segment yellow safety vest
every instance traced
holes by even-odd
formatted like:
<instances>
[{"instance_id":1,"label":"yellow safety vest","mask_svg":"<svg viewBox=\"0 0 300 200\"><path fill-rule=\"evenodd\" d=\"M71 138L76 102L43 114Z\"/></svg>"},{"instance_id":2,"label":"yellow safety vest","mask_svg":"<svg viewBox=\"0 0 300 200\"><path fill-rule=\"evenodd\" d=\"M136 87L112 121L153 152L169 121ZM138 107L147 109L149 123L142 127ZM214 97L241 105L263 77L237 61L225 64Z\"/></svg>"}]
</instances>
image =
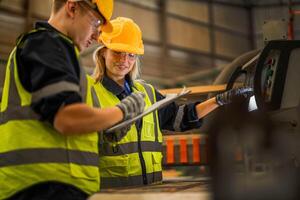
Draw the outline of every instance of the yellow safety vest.
<instances>
[{"instance_id":1,"label":"yellow safety vest","mask_svg":"<svg viewBox=\"0 0 300 200\"><path fill-rule=\"evenodd\" d=\"M124 187L129 186L135 186L154 183L162 181L162 134L159 126L158 115L156 111L143 117L142 122L142 130L138 133L136 126L132 125L126 136L119 141L110 142L104 136L100 137L100 163L99 161L101 179L100 183L102 188ZM121 101L100 83L96 83L94 86L100 103L100 107L102 108L114 106ZM150 85L139 81L135 81L134 85L137 90L146 94L145 101L146 105L145 110L154 103L156 102L156 97L154 88Z\"/></svg>"},{"instance_id":2,"label":"yellow safety vest","mask_svg":"<svg viewBox=\"0 0 300 200\"><path fill-rule=\"evenodd\" d=\"M24 89L18 77L16 57L16 46L10 55L6 69L5 80L1 104L0 133L0 199L4 199L25 188L38 183L48 181L57 181L73 185L79 188L89 194L99 191L100 183L99 166L98 135L96 132L88 134L73 136L65 136L59 133L48 123L40 121L38 115L32 111L31 106L32 101L48 95L63 91L75 91L79 92L84 100L88 105L92 106L93 102L90 89L93 83L87 81L84 71L81 68L81 81L80 86L63 81L43 88L36 92L30 93ZM78 50L74 45L74 49L78 57ZM43 29L30 32L29 34L38 31L43 31ZM64 38L72 44L71 40Z\"/></svg>"}]
</instances>

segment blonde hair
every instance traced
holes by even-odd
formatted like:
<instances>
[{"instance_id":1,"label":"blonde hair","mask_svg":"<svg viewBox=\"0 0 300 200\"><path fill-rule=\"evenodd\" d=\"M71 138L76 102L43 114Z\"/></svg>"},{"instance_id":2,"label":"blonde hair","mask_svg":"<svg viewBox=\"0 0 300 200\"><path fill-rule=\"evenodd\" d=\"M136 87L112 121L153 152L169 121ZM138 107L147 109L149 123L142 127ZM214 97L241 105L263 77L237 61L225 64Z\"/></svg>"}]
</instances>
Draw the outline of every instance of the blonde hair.
<instances>
[{"instance_id":1,"label":"blonde hair","mask_svg":"<svg viewBox=\"0 0 300 200\"><path fill-rule=\"evenodd\" d=\"M103 50L107 49L106 47L102 45L94 51L93 58L95 65L96 65L92 76L95 80L95 82L102 82L103 76L104 78L106 68L105 59L102 54ZM141 65L139 57L137 56L135 63L132 69L129 73L130 78L134 81L135 80L139 77L140 73L140 65Z\"/></svg>"}]
</instances>

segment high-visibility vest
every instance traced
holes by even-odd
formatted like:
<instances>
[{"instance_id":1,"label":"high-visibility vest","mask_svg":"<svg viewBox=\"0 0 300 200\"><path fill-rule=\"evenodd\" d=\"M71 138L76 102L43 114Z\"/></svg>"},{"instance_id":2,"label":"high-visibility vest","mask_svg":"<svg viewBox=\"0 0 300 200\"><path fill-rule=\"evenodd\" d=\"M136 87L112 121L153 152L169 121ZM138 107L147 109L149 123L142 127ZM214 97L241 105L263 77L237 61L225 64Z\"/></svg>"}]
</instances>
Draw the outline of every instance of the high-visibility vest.
<instances>
[{"instance_id":1,"label":"high-visibility vest","mask_svg":"<svg viewBox=\"0 0 300 200\"><path fill-rule=\"evenodd\" d=\"M90 90L93 83L87 81L84 71L81 68L80 82L80 86L64 81L49 85L34 93L30 93L24 89L18 76L16 57L16 46L10 55L6 68L5 80L2 98L1 108L0 131L0 199L4 199L23 189L35 184L47 181L56 181L73 185L89 194L99 191L100 183L99 167L98 134L95 132L88 134L72 136L65 136L59 133L48 123L40 121L38 115L31 110L31 103L43 97L65 91L75 91L81 93L83 100L92 107L93 101ZM71 40L64 38L74 46L74 50L78 56L78 51ZM38 31L43 31L43 29L34 31L28 34Z\"/></svg>"},{"instance_id":2,"label":"high-visibility vest","mask_svg":"<svg viewBox=\"0 0 300 200\"><path fill-rule=\"evenodd\" d=\"M130 129L124 137L119 141L114 141L108 140L102 133L100 139L100 161L99 163L101 180L100 183L102 188L124 187L129 186L136 186L145 184L149 184L162 181L162 134L159 126L158 115L156 111L143 117L142 122L142 129L138 132L136 126L132 125ZM100 107L102 108L114 106L120 102L118 98L104 87L101 83L96 83L94 86L100 103ZM134 83L136 89L146 94L145 101L146 105L145 109L146 109L156 102L156 97L154 88L150 85L136 80Z\"/></svg>"}]
</instances>

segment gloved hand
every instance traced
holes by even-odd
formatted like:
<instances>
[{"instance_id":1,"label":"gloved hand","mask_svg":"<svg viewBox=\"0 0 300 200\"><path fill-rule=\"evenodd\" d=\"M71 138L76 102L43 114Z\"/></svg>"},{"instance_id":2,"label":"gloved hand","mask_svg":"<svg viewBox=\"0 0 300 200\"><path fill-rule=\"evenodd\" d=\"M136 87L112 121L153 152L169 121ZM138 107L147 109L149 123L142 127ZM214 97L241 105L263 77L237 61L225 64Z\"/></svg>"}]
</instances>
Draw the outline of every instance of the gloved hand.
<instances>
[{"instance_id":1,"label":"gloved hand","mask_svg":"<svg viewBox=\"0 0 300 200\"><path fill-rule=\"evenodd\" d=\"M243 87L241 88L234 88L223 93L216 95L216 100L217 104L221 106L224 105L231 103L233 98L243 98L247 99L254 95L253 90L253 89L249 87Z\"/></svg>"},{"instance_id":2,"label":"gloved hand","mask_svg":"<svg viewBox=\"0 0 300 200\"><path fill-rule=\"evenodd\" d=\"M110 142L118 142L123 138L124 138L129 130L130 130L131 126L132 125L127 125L129 126L123 127L123 128L112 133L108 133L104 132L105 139Z\"/></svg>"},{"instance_id":3,"label":"gloved hand","mask_svg":"<svg viewBox=\"0 0 300 200\"><path fill-rule=\"evenodd\" d=\"M129 119L130 119L138 115L144 111L145 103L144 99L145 95L144 93L140 92L135 92L137 93L133 93L129 96L128 96L124 99L117 105L116 106L120 108L122 110L123 114L123 121Z\"/></svg>"}]
</instances>

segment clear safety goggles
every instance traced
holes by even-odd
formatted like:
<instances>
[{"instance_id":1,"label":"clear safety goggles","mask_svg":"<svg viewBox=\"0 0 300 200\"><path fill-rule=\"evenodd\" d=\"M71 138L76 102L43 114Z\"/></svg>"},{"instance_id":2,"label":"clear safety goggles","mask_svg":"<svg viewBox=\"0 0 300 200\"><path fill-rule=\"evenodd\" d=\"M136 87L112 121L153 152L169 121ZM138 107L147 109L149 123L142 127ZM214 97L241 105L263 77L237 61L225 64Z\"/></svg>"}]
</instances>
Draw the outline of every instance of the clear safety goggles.
<instances>
[{"instance_id":1,"label":"clear safety goggles","mask_svg":"<svg viewBox=\"0 0 300 200\"><path fill-rule=\"evenodd\" d=\"M88 7L95 13L97 13L94 15L98 16L97 19L98 17L98 21L94 23L94 27L95 26L99 27L100 25L104 25L105 21L105 19L99 11L96 3L92 3L92 1L88 0L70 0L68 1L75 2L85 2Z\"/></svg>"}]
</instances>

